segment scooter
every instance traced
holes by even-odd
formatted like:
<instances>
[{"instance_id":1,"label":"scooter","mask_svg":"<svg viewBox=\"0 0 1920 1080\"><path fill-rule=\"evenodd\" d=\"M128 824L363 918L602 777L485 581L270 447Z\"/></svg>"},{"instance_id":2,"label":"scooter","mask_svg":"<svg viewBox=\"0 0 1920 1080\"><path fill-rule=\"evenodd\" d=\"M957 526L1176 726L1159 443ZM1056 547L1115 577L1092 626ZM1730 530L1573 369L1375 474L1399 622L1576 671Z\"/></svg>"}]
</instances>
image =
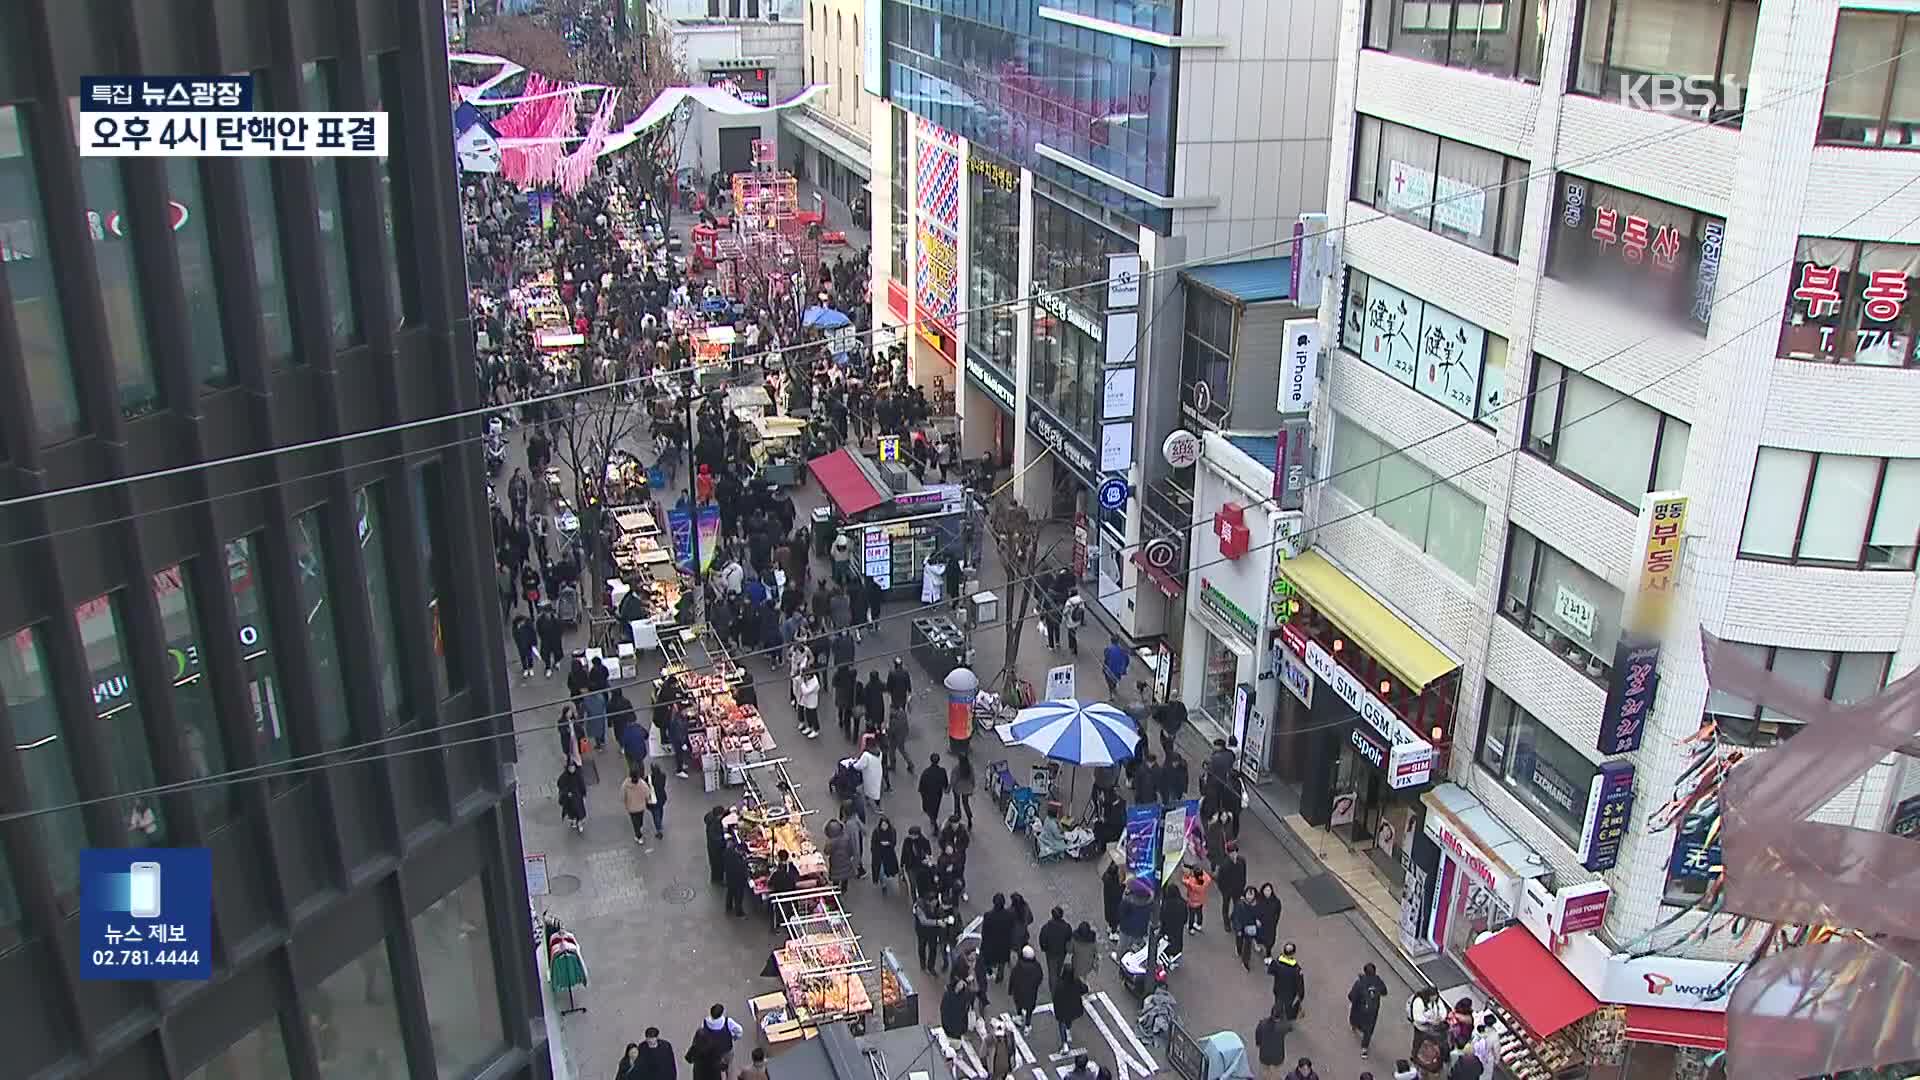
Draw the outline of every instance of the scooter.
<instances>
[{"instance_id":1,"label":"scooter","mask_svg":"<svg viewBox=\"0 0 1920 1080\"><path fill-rule=\"evenodd\" d=\"M484 445L485 460L489 476L496 477L504 470L506 459L506 444L503 436L495 434L487 436Z\"/></svg>"}]
</instances>

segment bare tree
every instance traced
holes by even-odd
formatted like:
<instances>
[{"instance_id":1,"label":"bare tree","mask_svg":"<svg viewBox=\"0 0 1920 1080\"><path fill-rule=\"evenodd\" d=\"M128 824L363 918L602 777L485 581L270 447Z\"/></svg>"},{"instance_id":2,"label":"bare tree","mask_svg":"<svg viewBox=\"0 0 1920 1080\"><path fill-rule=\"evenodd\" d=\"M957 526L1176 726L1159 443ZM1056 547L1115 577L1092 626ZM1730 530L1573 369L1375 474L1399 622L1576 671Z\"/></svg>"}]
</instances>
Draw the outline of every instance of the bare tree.
<instances>
[{"instance_id":1,"label":"bare tree","mask_svg":"<svg viewBox=\"0 0 1920 1080\"><path fill-rule=\"evenodd\" d=\"M476 52L502 56L551 78L562 79L569 77L574 70L574 61L565 39L555 30L526 16L507 16L470 26L467 37L468 48Z\"/></svg>"},{"instance_id":2,"label":"bare tree","mask_svg":"<svg viewBox=\"0 0 1920 1080\"><path fill-rule=\"evenodd\" d=\"M585 604L596 608L603 593L600 576L609 554L602 542L602 517L608 498L606 477L620 452L635 453L648 428L645 410L636 402L624 400L619 390L612 389L578 396L570 402L571 410L554 423L554 453L557 460L567 469L580 522L580 539L585 555Z\"/></svg>"},{"instance_id":3,"label":"bare tree","mask_svg":"<svg viewBox=\"0 0 1920 1080\"><path fill-rule=\"evenodd\" d=\"M1008 596L1012 608L1005 622L1004 663L1001 692L1007 695L1017 684L1019 651L1027 618L1033 608L1037 586L1037 552L1044 520L1035 518L1010 495L1002 495L989 507L988 530L1000 555L1009 585L1018 587Z\"/></svg>"}]
</instances>

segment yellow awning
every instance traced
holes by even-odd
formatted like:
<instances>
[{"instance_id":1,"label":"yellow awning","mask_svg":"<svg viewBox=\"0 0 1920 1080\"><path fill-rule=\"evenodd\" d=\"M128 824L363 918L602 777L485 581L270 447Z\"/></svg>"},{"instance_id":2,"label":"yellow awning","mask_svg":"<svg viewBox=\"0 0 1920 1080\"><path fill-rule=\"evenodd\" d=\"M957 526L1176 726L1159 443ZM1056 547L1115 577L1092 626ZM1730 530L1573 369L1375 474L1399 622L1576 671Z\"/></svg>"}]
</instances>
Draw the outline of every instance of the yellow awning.
<instances>
[{"instance_id":1,"label":"yellow awning","mask_svg":"<svg viewBox=\"0 0 1920 1080\"><path fill-rule=\"evenodd\" d=\"M1283 574L1320 612L1416 693L1459 666L1375 599L1364 588L1315 551L1308 551L1281 564Z\"/></svg>"}]
</instances>

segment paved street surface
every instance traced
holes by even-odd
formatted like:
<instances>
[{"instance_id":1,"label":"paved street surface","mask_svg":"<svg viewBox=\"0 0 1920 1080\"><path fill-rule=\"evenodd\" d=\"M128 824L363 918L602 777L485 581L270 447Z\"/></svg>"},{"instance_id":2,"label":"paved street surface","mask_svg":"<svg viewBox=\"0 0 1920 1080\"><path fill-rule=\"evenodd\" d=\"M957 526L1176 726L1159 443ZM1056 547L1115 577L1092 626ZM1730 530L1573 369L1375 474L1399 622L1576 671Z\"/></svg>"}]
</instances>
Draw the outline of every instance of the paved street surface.
<instances>
[{"instance_id":1,"label":"paved street surface","mask_svg":"<svg viewBox=\"0 0 1920 1080\"><path fill-rule=\"evenodd\" d=\"M534 905L561 918L581 941L593 982L579 997L589 1011L565 1017L559 1024L575 1076L609 1075L625 1046L655 1024L680 1054L709 1004L721 1002L745 1025L747 999L778 987L760 973L780 939L760 916L726 919L720 890L709 883L701 816L733 791L705 795L698 775L670 782L665 838L637 848L619 802L620 759L612 747L598 755L599 783L589 790L590 818L584 837L563 826L553 791L563 763L552 701L565 698L564 673L520 683L511 663L519 728L538 731L518 736L521 819L525 852L544 854L553 890ZM1298 942L1309 990L1305 1011L1288 1044L1289 1057L1310 1056L1323 1080L1354 1080L1365 1067L1384 1080L1411 1036L1402 1012L1408 988L1397 964L1347 915L1316 917L1290 883L1311 873L1272 832L1278 826L1249 812L1240 842L1254 883L1271 881L1285 904L1279 938ZM968 863L969 917L984 910L994 892L1023 892L1042 923L1053 905L1063 906L1070 921L1090 920L1104 936L1098 861L1036 864L1029 840L1011 835L999 821L982 770L981 791L973 798L979 819ZM1254 1026L1270 1005L1269 979L1240 969L1214 903L1204 933L1188 936L1184 965L1170 978L1185 1024L1196 1037L1231 1028L1252 1046ZM1122 1080L1167 1068L1163 1051L1146 1046L1132 1022L1139 1007L1104 956L1075 1040ZM798 736L783 677L760 656L749 662L770 727L809 806L831 807L825 785L836 760L849 752L824 700L825 732L817 741ZM846 902L870 957L889 947L918 976L910 912L900 889L884 898L870 881L855 881ZM1346 992L1364 962L1376 962L1389 987L1372 1060L1364 1062L1347 1023ZM907 658L917 689L912 747L917 761L943 746L944 699L935 676ZM860 646L859 671L882 670L908 648L912 604L890 604L882 630ZM1022 1044L1022 1077L1045 1066L1060 1047L1050 1017L1040 1017ZM1018 658L1021 674L1037 687L1065 653L1051 654L1036 629L1029 628ZM884 804L902 833L922 819L912 780L902 775ZM998 623L974 634L983 685L1002 669L1004 631ZM1090 619L1078 661L1078 686L1100 688L1099 655L1105 637ZM921 1019L936 1026L941 979L926 975L919 982ZM981 582L1004 595L1004 573L990 543ZM793 493L802 519L824 496L811 483ZM1022 747L1004 753L1017 776L1039 756ZM988 1008L995 1014L1012 1007L1001 985ZM643 681L659 673L656 655L641 661ZM643 689L628 694L644 715L648 698ZM1205 755L1197 737L1187 756L1196 763ZM830 810L812 817L817 838ZM964 1050L962 1072L975 1072Z\"/></svg>"}]
</instances>

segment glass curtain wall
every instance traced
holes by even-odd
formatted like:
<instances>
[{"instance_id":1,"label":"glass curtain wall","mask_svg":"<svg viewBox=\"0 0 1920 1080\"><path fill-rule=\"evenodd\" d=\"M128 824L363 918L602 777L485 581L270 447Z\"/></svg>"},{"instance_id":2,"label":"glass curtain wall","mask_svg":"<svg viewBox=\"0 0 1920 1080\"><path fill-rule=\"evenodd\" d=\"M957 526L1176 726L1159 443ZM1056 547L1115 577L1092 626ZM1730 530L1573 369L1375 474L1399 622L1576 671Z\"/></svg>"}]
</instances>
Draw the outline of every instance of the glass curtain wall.
<instances>
[{"instance_id":1,"label":"glass curtain wall","mask_svg":"<svg viewBox=\"0 0 1920 1080\"><path fill-rule=\"evenodd\" d=\"M1106 280L1107 255L1136 252L1138 244L1051 200L1035 197L1035 290L1052 294L1038 299L1034 316L1032 372L1029 389L1033 397L1093 444L1097 445L1106 313L1104 287L1089 284Z\"/></svg>"},{"instance_id":2,"label":"glass curtain wall","mask_svg":"<svg viewBox=\"0 0 1920 1080\"><path fill-rule=\"evenodd\" d=\"M1018 267L1020 252L1020 175L1017 169L993 161L975 147L969 161L971 256L967 303L969 312L967 342L972 353L986 358L1009 374L1015 368L1016 320L1012 305L982 311L983 307L1018 297Z\"/></svg>"},{"instance_id":3,"label":"glass curtain wall","mask_svg":"<svg viewBox=\"0 0 1920 1080\"><path fill-rule=\"evenodd\" d=\"M901 108L890 108L891 134L891 160L892 164L890 209L891 229L891 279L904 286L908 285L907 257L910 209L908 202L908 115Z\"/></svg>"}]
</instances>

